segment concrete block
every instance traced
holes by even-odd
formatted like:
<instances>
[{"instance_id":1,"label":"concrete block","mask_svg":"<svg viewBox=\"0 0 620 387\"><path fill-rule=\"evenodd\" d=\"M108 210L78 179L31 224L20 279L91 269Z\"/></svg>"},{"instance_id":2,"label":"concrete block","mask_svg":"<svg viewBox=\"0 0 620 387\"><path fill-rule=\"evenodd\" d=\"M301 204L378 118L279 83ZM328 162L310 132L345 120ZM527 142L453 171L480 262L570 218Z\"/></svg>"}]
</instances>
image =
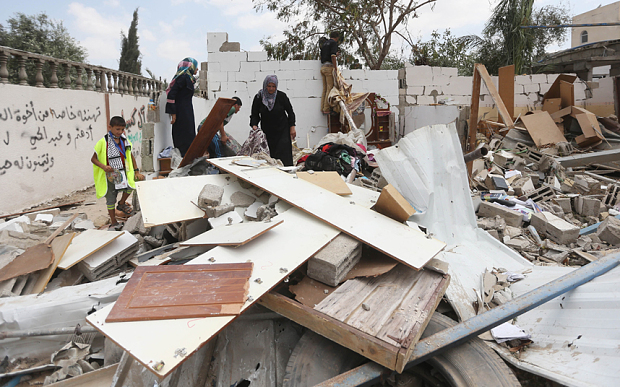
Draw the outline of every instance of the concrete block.
<instances>
[{"instance_id":1,"label":"concrete block","mask_svg":"<svg viewBox=\"0 0 620 387\"><path fill-rule=\"evenodd\" d=\"M312 98L312 97L319 98L320 98L323 92L323 87L322 82L314 80L308 80L304 81L305 86L303 91L305 92L307 97Z\"/></svg>"},{"instance_id":2,"label":"concrete block","mask_svg":"<svg viewBox=\"0 0 620 387\"><path fill-rule=\"evenodd\" d=\"M531 84L523 85L523 89L525 94L530 93L537 93L540 91L540 87L538 83L533 83Z\"/></svg>"},{"instance_id":3,"label":"concrete block","mask_svg":"<svg viewBox=\"0 0 620 387\"><path fill-rule=\"evenodd\" d=\"M209 90L212 91L218 92L221 91L221 82L217 81L210 81L208 84Z\"/></svg>"},{"instance_id":4,"label":"concrete block","mask_svg":"<svg viewBox=\"0 0 620 387\"><path fill-rule=\"evenodd\" d=\"M238 82L247 82L255 80L255 72L253 71L240 71L238 72L228 72L228 79L229 81Z\"/></svg>"},{"instance_id":5,"label":"concrete block","mask_svg":"<svg viewBox=\"0 0 620 387\"><path fill-rule=\"evenodd\" d=\"M518 85L524 85L531 84L532 82L532 80L530 76L528 75L517 75L515 78L515 83Z\"/></svg>"},{"instance_id":6,"label":"concrete block","mask_svg":"<svg viewBox=\"0 0 620 387\"><path fill-rule=\"evenodd\" d=\"M399 70L381 70L386 73L387 79L394 80L398 80L399 74Z\"/></svg>"},{"instance_id":7,"label":"concrete block","mask_svg":"<svg viewBox=\"0 0 620 387\"><path fill-rule=\"evenodd\" d=\"M207 74L209 74L209 72L220 72L221 70L221 64L218 62L210 62L209 64L208 62Z\"/></svg>"},{"instance_id":8,"label":"concrete block","mask_svg":"<svg viewBox=\"0 0 620 387\"><path fill-rule=\"evenodd\" d=\"M232 204L236 207L247 207L249 206L256 201L256 198L243 192L239 191L237 191L231 195L231 200Z\"/></svg>"},{"instance_id":9,"label":"concrete block","mask_svg":"<svg viewBox=\"0 0 620 387\"><path fill-rule=\"evenodd\" d=\"M539 84L539 86L540 90L539 93L543 95L550 89L551 85L551 84L546 83L543 83Z\"/></svg>"},{"instance_id":10,"label":"concrete block","mask_svg":"<svg viewBox=\"0 0 620 387\"><path fill-rule=\"evenodd\" d=\"M365 72L366 76L366 79L371 80L377 80L381 81L389 79L388 75L388 71L384 70L370 70ZM398 78L394 77L393 79L395 80Z\"/></svg>"},{"instance_id":11,"label":"concrete block","mask_svg":"<svg viewBox=\"0 0 620 387\"><path fill-rule=\"evenodd\" d=\"M433 85L429 85L431 86L426 86L424 87L425 91L425 95L437 97L436 96L444 95L443 88L447 86Z\"/></svg>"},{"instance_id":12,"label":"concrete block","mask_svg":"<svg viewBox=\"0 0 620 387\"><path fill-rule=\"evenodd\" d=\"M450 83L451 77L446 75L441 74L439 75L433 75L432 81L431 85L435 86L436 85L447 85Z\"/></svg>"},{"instance_id":13,"label":"concrete block","mask_svg":"<svg viewBox=\"0 0 620 387\"><path fill-rule=\"evenodd\" d=\"M247 93L248 91L247 86L247 82L228 82L227 87L227 91L231 94Z\"/></svg>"},{"instance_id":14,"label":"concrete block","mask_svg":"<svg viewBox=\"0 0 620 387\"><path fill-rule=\"evenodd\" d=\"M219 51L224 52L240 52L241 50L240 43L238 42L225 42L220 46Z\"/></svg>"},{"instance_id":15,"label":"concrete block","mask_svg":"<svg viewBox=\"0 0 620 387\"><path fill-rule=\"evenodd\" d=\"M308 69L309 70L320 71L321 66L321 62L318 60L300 60L299 63L299 69L302 70Z\"/></svg>"},{"instance_id":16,"label":"concrete block","mask_svg":"<svg viewBox=\"0 0 620 387\"><path fill-rule=\"evenodd\" d=\"M533 213L530 219L530 225L533 226L540 235L546 235L548 221L546 215L551 213L546 212L543 212L539 213Z\"/></svg>"},{"instance_id":17,"label":"concrete block","mask_svg":"<svg viewBox=\"0 0 620 387\"><path fill-rule=\"evenodd\" d=\"M458 75L458 69L456 68L445 67L441 67L441 73L442 75L446 75L452 77L457 77Z\"/></svg>"},{"instance_id":18,"label":"concrete block","mask_svg":"<svg viewBox=\"0 0 620 387\"><path fill-rule=\"evenodd\" d=\"M209 218L216 218L222 215L232 211L234 210L234 204L228 203L230 204L226 204L215 206L210 206L204 207L205 211L205 215Z\"/></svg>"},{"instance_id":19,"label":"concrete block","mask_svg":"<svg viewBox=\"0 0 620 387\"><path fill-rule=\"evenodd\" d=\"M198 198L198 205L202 207L206 207L210 206L214 207L220 205L224 191L223 187L218 186L210 184L206 184L201 191Z\"/></svg>"},{"instance_id":20,"label":"concrete block","mask_svg":"<svg viewBox=\"0 0 620 387\"><path fill-rule=\"evenodd\" d=\"M407 86L423 86L428 85L432 78L432 68L429 66L414 66L406 68L406 80Z\"/></svg>"},{"instance_id":21,"label":"concrete block","mask_svg":"<svg viewBox=\"0 0 620 387\"><path fill-rule=\"evenodd\" d=\"M269 74L273 74L277 71L280 70L280 61L271 61L261 62L260 63L261 72L268 72Z\"/></svg>"},{"instance_id":22,"label":"concrete block","mask_svg":"<svg viewBox=\"0 0 620 387\"><path fill-rule=\"evenodd\" d=\"M278 76L278 80L293 80L298 79L297 75L297 71L289 70L280 70L275 74ZM286 62L281 62L284 63Z\"/></svg>"},{"instance_id":23,"label":"concrete block","mask_svg":"<svg viewBox=\"0 0 620 387\"><path fill-rule=\"evenodd\" d=\"M207 52L210 53L218 52L223 43L228 42L228 34L225 32L208 32L207 35Z\"/></svg>"},{"instance_id":24,"label":"concrete block","mask_svg":"<svg viewBox=\"0 0 620 387\"><path fill-rule=\"evenodd\" d=\"M343 233L341 233L330 243L312 258L308 262L308 266L307 275L311 278L319 281L331 286L336 286L345 278L348 273L361 257L362 249L362 243Z\"/></svg>"},{"instance_id":25,"label":"concrete block","mask_svg":"<svg viewBox=\"0 0 620 387\"><path fill-rule=\"evenodd\" d=\"M147 235L148 233L147 229L145 228L141 212L139 211L126 221L124 225L122 230L133 234L137 233L141 235Z\"/></svg>"},{"instance_id":26,"label":"concrete block","mask_svg":"<svg viewBox=\"0 0 620 387\"><path fill-rule=\"evenodd\" d=\"M609 216L598 226L597 231L597 236L602 240L612 245L616 245L620 244L620 220L619 220L612 216Z\"/></svg>"},{"instance_id":27,"label":"concrete block","mask_svg":"<svg viewBox=\"0 0 620 387\"><path fill-rule=\"evenodd\" d=\"M299 70L300 65L299 60L288 60L284 61L280 61L280 70Z\"/></svg>"},{"instance_id":28,"label":"concrete block","mask_svg":"<svg viewBox=\"0 0 620 387\"><path fill-rule=\"evenodd\" d=\"M248 59L246 59L250 62L259 62L266 61L268 60L268 56L267 52L263 51L250 51L248 52L247 53Z\"/></svg>"},{"instance_id":29,"label":"concrete block","mask_svg":"<svg viewBox=\"0 0 620 387\"><path fill-rule=\"evenodd\" d=\"M443 87L444 94L455 95L471 95L472 87L473 77L469 76L463 77L451 77L449 85Z\"/></svg>"},{"instance_id":30,"label":"concrete block","mask_svg":"<svg viewBox=\"0 0 620 387\"><path fill-rule=\"evenodd\" d=\"M572 209L571 200L570 198L554 198L556 199L552 199L552 202L560 206L565 214L569 214L572 213Z\"/></svg>"},{"instance_id":31,"label":"concrete block","mask_svg":"<svg viewBox=\"0 0 620 387\"><path fill-rule=\"evenodd\" d=\"M437 103L435 98L431 96L421 95L419 96L417 96L416 99L418 105L429 105Z\"/></svg>"},{"instance_id":32,"label":"concrete block","mask_svg":"<svg viewBox=\"0 0 620 387\"><path fill-rule=\"evenodd\" d=\"M466 96L452 95L446 96L448 95L444 95L440 97L438 97L438 102L443 100L446 104L453 105L470 105L471 103L471 96Z\"/></svg>"},{"instance_id":33,"label":"concrete block","mask_svg":"<svg viewBox=\"0 0 620 387\"><path fill-rule=\"evenodd\" d=\"M226 72L208 72L208 81L209 83L214 82L228 82L228 73Z\"/></svg>"},{"instance_id":34,"label":"concrete block","mask_svg":"<svg viewBox=\"0 0 620 387\"><path fill-rule=\"evenodd\" d=\"M552 214L548 214L547 219L552 218L547 225L547 233L548 237L557 243L566 245L575 242L579 236L580 228Z\"/></svg>"},{"instance_id":35,"label":"concrete block","mask_svg":"<svg viewBox=\"0 0 620 387\"><path fill-rule=\"evenodd\" d=\"M478 212L478 216L483 217L492 217L499 216L503 218L508 226L521 227L523 219L523 214L513 210L508 209L504 207L494 203L482 202L479 208Z\"/></svg>"},{"instance_id":36,"label":"concrete block","mask_svg":"<svg viewBox=\"0 0 620 387\"><path fill-rule=\"evenodd\" d=\"M545 74L533 74L529 76L531 76L531 79L532 83L536 83L539 84L543 83L547 83L547 75Z\"/></svg>"},{"instance_id":37,"label":"concrete block","mask_svg":"<svg viewBox=\"0 0 620 387\"><path fill-rule=\"evenodd\" d=\"M240 62L240 72L251 72L256 73L254 72L260 71L260 63L256 62L252 62L248 61L250 62Z\"/></svg>"},{"instance_id":38,"label":"concrete block","mask_svg":"<svg viewBox=\"0 0 620 387\"><path fill-rule=\"evenodd\" d=\"M411 95L424 95L425 86L408 86L406 90L406 94Z\"/></svg>"},{"instance_id":39,"label":"concrete block","mask_svg":"<svg viewBox=\"0 0 620 387\"><path fill-rule=\"evenodd\" d=\"M587 217L589 216L598 217L600 213L601 203L599 199L587 197L580 196L575 199L575 209L578 214Z\"/></svg>"}]
</instances>

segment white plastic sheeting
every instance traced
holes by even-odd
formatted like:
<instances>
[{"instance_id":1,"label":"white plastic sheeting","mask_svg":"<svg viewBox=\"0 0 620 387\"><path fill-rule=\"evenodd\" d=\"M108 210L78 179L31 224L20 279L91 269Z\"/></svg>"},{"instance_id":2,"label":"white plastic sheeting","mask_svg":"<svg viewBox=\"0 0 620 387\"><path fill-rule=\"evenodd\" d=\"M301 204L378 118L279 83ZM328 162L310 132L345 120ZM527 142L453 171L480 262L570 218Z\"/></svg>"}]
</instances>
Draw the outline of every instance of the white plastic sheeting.
<instances>
[{"instance_id":1,"label":"white plastic sheeting","mask_svg":"<svg viewBox=\"0 0 620 387\"><path fill-rule=\"evenodd\" d=\"M435 257L448 263L451 280L446 296L463 321L475 315L472 304L477 300L476 293L480 294L481 276L485 269L502 268L515 272L532 269L525 279L512 285L511 289L516 297L569 272L572 268L535 266L476 226L476 219L468 185L466 168L454 124L426 126L411 133L394 146L375 154L383 175L419 212L410 219L427 228L436 238L447 242L447 247ZM616 386L620 372L620 268L615 269L517 318L517 323L532 336L534 343L517 356L495 344L491 344L503 358L518 367L569 386Z\"/></svg>"}]
</instances>

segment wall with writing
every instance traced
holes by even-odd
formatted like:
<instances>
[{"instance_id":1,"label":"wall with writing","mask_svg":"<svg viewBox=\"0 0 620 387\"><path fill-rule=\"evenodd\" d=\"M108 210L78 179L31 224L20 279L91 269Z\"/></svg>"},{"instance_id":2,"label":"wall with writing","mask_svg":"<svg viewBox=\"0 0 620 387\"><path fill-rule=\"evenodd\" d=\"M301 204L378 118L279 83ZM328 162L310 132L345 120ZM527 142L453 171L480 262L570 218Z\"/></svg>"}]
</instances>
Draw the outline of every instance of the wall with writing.
<instances>
[{"instance_id":1,"label":"wall with writing","mask_svg":"<svg viewBox=\"0 0 620 387\"><path fill-rule=\"evenodd\" d=\"M92 185L93 181L91 157L96 143L107 131L105 100L105 94L91 91L51 89L5 84L0 84L0 188L0 214L14 212ZM111 95L111 115L124 113L127 120L135 116L135 123L128 131L130 135L139 136L138 123L144 121L138 113L141 106L147 104L147 98L124 97ZM136 148L140 149L139 140ZM133 114L134 107L138 111Z\"/></svg>"},{"instance_id":2,"label":"wall with writing","mask_svg":"<svg viewBox=\"0 0 620 387\"><path fill-rule=\"evenodd\" d=\"M138 165L140 168L141 160L142 129L146 121L146 117L149 99L148 97L138 97L127 95L109 94L110 116L122 116L126 122L126 127L125 134L131 142L133 147L132 151Z\"/></svg>"}]
</instances>

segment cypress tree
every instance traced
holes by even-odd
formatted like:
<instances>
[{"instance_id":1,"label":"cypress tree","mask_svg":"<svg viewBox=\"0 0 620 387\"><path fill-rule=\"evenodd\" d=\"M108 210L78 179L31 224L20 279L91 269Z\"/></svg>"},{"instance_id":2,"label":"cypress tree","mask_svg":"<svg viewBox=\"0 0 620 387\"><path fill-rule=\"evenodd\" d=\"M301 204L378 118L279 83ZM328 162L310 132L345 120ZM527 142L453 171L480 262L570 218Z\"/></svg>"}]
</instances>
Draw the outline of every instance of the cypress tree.
<instances>
[{"instance_id":1,"label":"cypress tree","mask_svg":"<svg viewBox=\"0 0 620 387\"><path fill-rule=\"evenodd\" d=\"M137 32L138 18L138 9L137 7L133 14L133 18L127 36L121 31L121 54L119 62L119 71L122 71L141 75L141 63Z\"/></svg>"}]
</instances>

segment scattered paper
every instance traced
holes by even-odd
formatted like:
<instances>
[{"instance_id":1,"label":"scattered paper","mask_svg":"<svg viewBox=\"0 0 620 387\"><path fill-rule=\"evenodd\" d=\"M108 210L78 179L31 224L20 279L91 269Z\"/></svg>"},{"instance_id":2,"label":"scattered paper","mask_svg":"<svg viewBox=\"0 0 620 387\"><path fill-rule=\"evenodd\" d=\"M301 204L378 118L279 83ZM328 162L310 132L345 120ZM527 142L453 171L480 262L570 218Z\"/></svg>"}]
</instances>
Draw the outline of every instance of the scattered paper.
<instances>
[{"instance_id":1,"label":"scattered paper","mask_svg":"<svg viewBox=\"0 0 620 387\"><path fill-rule=\"evenodd\" d=\"M531 338L531 335L527 333L522 329L519 326L511 324L510 322L506 322L492 329L491 330L491 334L497 343L501 343L515 339L527 340Z\"/></svg>"}]
</instances>

